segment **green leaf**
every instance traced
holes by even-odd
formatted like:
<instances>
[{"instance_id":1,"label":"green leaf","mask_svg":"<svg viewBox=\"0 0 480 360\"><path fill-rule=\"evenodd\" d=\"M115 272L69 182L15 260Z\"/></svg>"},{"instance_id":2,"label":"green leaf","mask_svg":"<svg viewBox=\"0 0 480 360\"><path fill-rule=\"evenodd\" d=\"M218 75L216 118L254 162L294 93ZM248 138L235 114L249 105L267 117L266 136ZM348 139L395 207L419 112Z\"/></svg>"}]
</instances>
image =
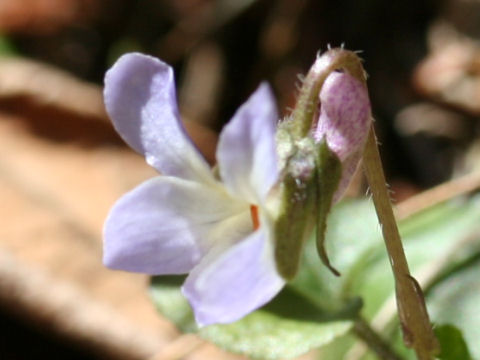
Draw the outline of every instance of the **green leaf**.
<instances>
[{"instance_id":1,"label":"green leaf","mask_svg":"<svg viewBox=\"0 0 480 360\"><path fill-rule=\"evenodd\" d=\"M187 276L181 275L173 275L171 276L158 276L152 278L150 289L150 295L158 311L171 321L181 330L185 332L192 332L198 330L189 303L183 295L180 288Z\"/></svg>"},{"instance_id":2,"label":"green leaf","mask_svg":"<svg viewBox=\"0 0 480 360\"><path fill-rule=\"evenodd\" d=\"M326 323L307 322L301 323L294 320L288 320L268 312L258 311L249 315L240 321L226 325L218 325L207 327L200 332L201 336L215 343L226 350L249 356L255 359L280 359L293 358L309 351L327 344L337 337L345 334L351 328L351 323L347 321L341 321Z\"/></svg>"},{"instance_id":3,"label":"green leaf","mask_svg":"<svg viewBox=\"0 0 480 360\"><path fill-rule=\"evenodd\" d=\"M271 303L232 324L208 326L199 330L195 324L190 306L181 293L180 286L185 277L180 276L154 277L151 288L151 295L159 311L178 326L183 331L187 332L198 331L200 336L229 351L260 359L268 359L291 358L302 354L310 350L327 344L350 329L353 323L350 319L356 315L361 305L358 301L352 302L339 313L326 312L287 286Z\"/></svg>"},{"instance_id":4,"label":"green leaf","mask_svg":"<svg viewBox=\"0 0 480 360\"><path fill-rule=\"evenodd\" d=\"M249 356L255 359L283 359L296 357L312 349L326 345L339 336L344 335L354 323L349 319L349 312L336 314L326 313L297 294L287 288L269 304L260 310L252 313L241 320L231 324L210 326L200 330L200 335L227 350ZM358 310L353 307L351 312L355 313Z\"/></svg>"},{"instance_id":5,"label":"green leaf","mask_svg":"<svg viewBox=\"0 0 480 360\"><path fill-rule=\"evenodd\" d=\"M431 315L435 322L442 323L449 323L461 330L474 358L480 358L480 313L477 308L480 302L480 260L470 266L460 271L453 274L440 283L435 286L428 295L428 302L430 309Z\"/></svg>"},{"instance_id":6,"label":"green leaf","mask_svg":"<svg viewBox=\"0 0 480 360\"><path fill-rule=\"evenodd\" d=\"M443 325L435 327L435 333L440 343L441 348L441 352L438 357L438 358L442 360L472 360L467 345L464 339L461 331L454 326L450 325Z\"/></svg>"}]
</instances>

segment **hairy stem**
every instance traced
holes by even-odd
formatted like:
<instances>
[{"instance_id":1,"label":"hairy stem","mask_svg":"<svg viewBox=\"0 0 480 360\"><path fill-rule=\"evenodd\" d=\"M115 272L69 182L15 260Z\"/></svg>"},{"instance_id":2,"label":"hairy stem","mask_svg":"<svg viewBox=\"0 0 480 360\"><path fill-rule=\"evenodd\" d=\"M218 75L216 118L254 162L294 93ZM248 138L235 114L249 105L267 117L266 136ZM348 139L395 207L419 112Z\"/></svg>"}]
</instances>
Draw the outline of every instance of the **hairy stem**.
<instances>
[{"instance_id":1,"label":"hairy stem","mask_svg":"<svg viewBox=\"0 0 480 360\"><path fill-rule=\"evenodd\" d=\"M355 323L353 329L354 333L364 342L366 343L371 350L377 354L380 359L385 360L402 360L402 358L394 352L391 348L378 333L374 331L366 321L362 318L358 318Z\"/></svg>"},{"instance_id":2,"label":"hairy stem","mask_svg":"<svg viewBox=\"0 0 480 360\"><path fill-rule=\"evenodd\" d=\"M319 94L325 80L332 71L339 70L346 70L351 75L360 81L365 85L365 74L359 58L354 52L340 48L327 50L328 51L316 60L314 64L303 81L302 87L297 100L297 104L291 116L295 120L292 124L291 132L294 138L303 138L309 133L312 127L312 122L318 109L319 99Z\"/></svg>"},{"instance_id":3,"label":"hairy stem","mask_svg":"<svg viewBox=\"0 0 480 360\"><path fill-rule=\"evenodd\" d=\"M366 145L363 160L366 177L369 184L377 214L381 226L384 239L395 281L395 286L398 312L402 328L404 341L406 345L414 349L419 360L431 360L438 349L438 342L433 332L426 308L422 291L416 280L411 276L392 208L377 146L375 134L372 126Z\"/></svg>"}]
</instances>

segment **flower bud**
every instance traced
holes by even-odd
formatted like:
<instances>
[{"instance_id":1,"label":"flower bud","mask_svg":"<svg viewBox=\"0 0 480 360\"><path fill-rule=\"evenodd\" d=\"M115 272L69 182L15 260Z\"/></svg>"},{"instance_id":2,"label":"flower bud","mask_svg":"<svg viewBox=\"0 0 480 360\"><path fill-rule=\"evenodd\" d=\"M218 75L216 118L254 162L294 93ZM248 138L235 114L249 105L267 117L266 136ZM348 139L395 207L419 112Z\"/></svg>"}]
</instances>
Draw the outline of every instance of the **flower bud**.
<instances>
[{"instance_id":1,"label":"flower bud","mask_svg":"<svg viewBox=\"0 0 480 360\"><path fill-rule=\"evenodd\" d=\"M360 162L367 137L370 130L371 123L370 104L366 87L357 79L345 72L339 72L333 71L326 79L319 94L320 102L320 113L315 131L313 136L318 143L324 138L329 148L337 155L342 165L342 174L339 186L334 196L334 202L339 200L348 186Z\"/></svg>"},{"instance_id":2,"label":"flower bud","mask_svg":"<svg viewBox=\"0 0 480 360\"><path fill-rule=\"evenodd\" d=\"M324 246L327 216L332 205L340 199L348 185L361 159L365 142L371 125L370 104L364 78L364 73L360 60L355 53L341 49L333 49L318 57L309 72L303 83L296 106L289 118L279 125L277 134L278 152L284 175L277 187L277 196L280 204L275 221L275 257L278 271L285 279L291 279L297 273L304 242L316 230L317 248L321 261L335 274L340 275L330 264Z\"/></svg>"}]
</instances>

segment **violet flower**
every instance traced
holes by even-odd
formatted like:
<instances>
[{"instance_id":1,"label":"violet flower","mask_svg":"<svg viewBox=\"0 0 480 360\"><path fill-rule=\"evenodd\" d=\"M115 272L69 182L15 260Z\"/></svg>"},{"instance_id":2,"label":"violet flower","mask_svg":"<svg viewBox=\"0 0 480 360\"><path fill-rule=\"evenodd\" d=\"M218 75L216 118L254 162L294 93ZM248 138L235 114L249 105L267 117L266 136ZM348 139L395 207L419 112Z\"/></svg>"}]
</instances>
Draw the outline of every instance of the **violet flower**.
<instances>
[{"instance_id":1,"label":"violet flower","mask_svg":"<svg viewBox=\"0 0 480 360\"><path fill-rule=\"evenodd\" d=\"M189 273L181 290L192 306L198 326L233 322L265 304L277 294L285 284L284 277L290 279L295 275L303 242L310 234L312 222L317 221L315 199L307 194L318 194L317 173L328 177L328 169L319 169L316 155L322 139L341 162L342 174L338 191L336 184L325 198L338 200L349 182L359 162L370 125L370 109L366 87L347 73L330 72L320 92L320 114L317 126L301 137L291 136L289 121L284 122L285 126L277 130L277 115L275 102L268 84L262 84L237 112L221 132L216 153L218 172L212 170L185 132L178 112L172 68L158 59L137 53L123 55L106 74L104 95L107 111L117 131L132 148L145 156L147 162L162 174L145 182L122 197L112 208L104 226L104 264L110 268L156 275ZM329 58L319 58L323 65L329 66ZM294 270L282 271L282 261L291 264L283 267ZM287 135L278 137L279 143L275 141L276 131ZM309 185L305 187L301 184L305 179ZM297 223L292 225L291 219L298 219Z\"/></svg>"},{"instance_id":2,"label":"violet flower","mask_svg":"<svg viewBox=\"0 0 480 360\"><path fill-rule=\"evenodd\" d=\"M137 53L123 55L106 74L104 95L107 111L117 131L131 147L145 156L147 162L163 174L145 182L121 198L112 209L104 226L104 264L110 268L157 275L190 273L181 289L192 306L198 326L235 321L267 302L280 291L285 282L277 273L273 255L274 242L270 216L266 206L271 188L278 180L275 134L277 115L275 102L269 86L263 83L237 112L221 132L216 154L220 180L215 176L184 130L178 112L172 68L158 59Z\"/></svg>"}]
</instances>

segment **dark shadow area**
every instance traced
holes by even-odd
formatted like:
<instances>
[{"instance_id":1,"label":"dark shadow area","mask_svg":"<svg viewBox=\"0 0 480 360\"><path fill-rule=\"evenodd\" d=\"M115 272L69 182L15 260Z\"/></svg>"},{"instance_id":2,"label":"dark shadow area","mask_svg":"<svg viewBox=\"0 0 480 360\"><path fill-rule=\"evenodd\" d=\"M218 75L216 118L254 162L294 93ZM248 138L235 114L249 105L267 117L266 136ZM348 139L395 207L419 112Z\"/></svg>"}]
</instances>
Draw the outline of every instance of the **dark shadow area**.
<instances>
[{"instance_id":1,"label":"dark shadow area","mask_svg":"<svg viewBox=\"0 0 480 360\"><path fill-rule=\"evenodd\" d=\"M287 285L271 302L270 302L261 309L287 319L310 322L324 322L344 320L350 320L355 318L363 305L361 298L355 298L345 303L343 309L337 312L325 311Z\"/></svg>"},{"instance_id":2,"label":"dark shadow area","mask_svg":"<svg viewBox=\"0 0 480 360\"><path fill-rule=\"evenodd\" d=\"M29 360L33 359L72 360L107 360L111 358L103 355L101 356L89 352L87 347L75 344L64 338L56 337L50 332L44 332L40 326L30 325L10 314L4 308L0 308L0 360Z\"/></svg>"}]
</instances>

